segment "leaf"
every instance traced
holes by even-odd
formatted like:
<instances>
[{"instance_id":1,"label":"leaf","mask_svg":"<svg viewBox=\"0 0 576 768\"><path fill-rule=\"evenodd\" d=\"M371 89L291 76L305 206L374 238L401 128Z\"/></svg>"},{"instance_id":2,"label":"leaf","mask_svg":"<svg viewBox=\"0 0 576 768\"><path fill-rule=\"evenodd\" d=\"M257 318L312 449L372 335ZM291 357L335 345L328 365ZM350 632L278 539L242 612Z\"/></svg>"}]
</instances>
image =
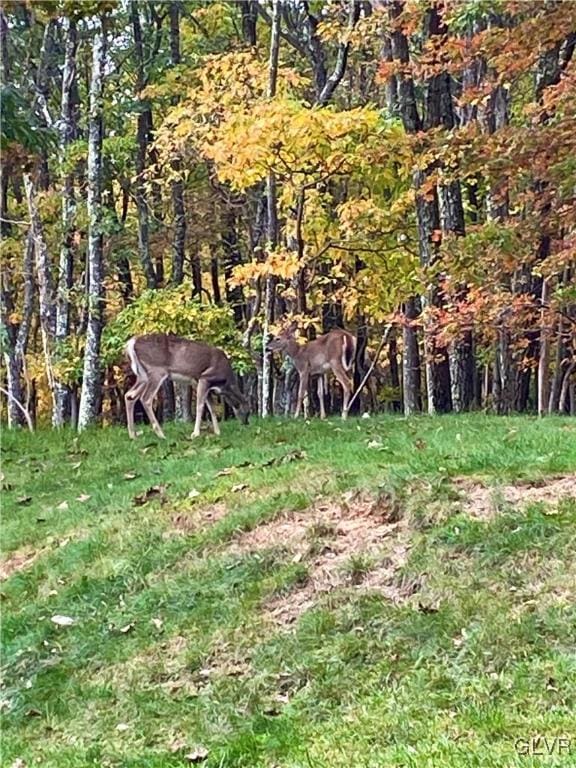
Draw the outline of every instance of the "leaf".
<instances>
[{"instance_id":1,"label":"leaf","mask_svg":"<svg viewBox=\"0 0 576 768\"><path fill-rule=\"evenodd\" d=\"M139 475L138 473L133 471L128 471L130 472L126 472L123 476L123 479L129 481L127 480L132 480L138 477Z\"/></svg>"},{"instance_id":2,"label":"leaf","mask_svg":"<svg viewBox=\"0 0 576 768\"><path fill-rule=\"evenodd\" d=\"M188 492L188 497L189 499L193 499L199 497L201 494L201 492L194 488Z\"/></svg>"},{"instance_id":3,"label":"leaf","mask_svg":"<svg viewBox=\"0 0 576 768\"><path fill-rule=\"evenodd\" d=\"M64 615L58 615L58 614L51 617L51 621L55 624L59 626L70 626L74 624L76 620L71 617Z\"/></svg>"},{"instance_id":4,"label":"leaf","mask_svg":"<svg viewBox=\"0 0 576 768\"><path fill-rule=\"evenodd\" d=\"M284 464L289 463L293 461L306 459L307 455L305 451L296 450L287 454L280 459L280 463Z\"/></svg>"},{"instance_id":5,"label":"leaf","mask_svg":"<svg viewBox=\"0 0 576 768\"><path fill-rule=\"evenodd\" d=\"M233 470L233 468L227 467L228 468L224 468L216 473L216 477L222 476L226 476L232 474Z\"/></svg>"},{"instance_id":6,"label":"leaf","mask_svg":"<svg viewBox=\"0 0 576 768\"><path fill-rule=\"evenodd\" d=\"M165 497L166 485L156 485L149 488L141 494L137 494L133 499L133 504L136 506L142 506L154 499L158 499L164 500Z\"/></svg>"},{"instance_id":7,"label":"leaf","mask_svg":"<svg viewBox=\"0 0 576 768\"><path fill-rule=\"evenodd\" d=\"M57 507L58 510L64 511L68 510L69 506L69 505L67 501L62 501Z\"/></svg>"},{"instance_id":8,"label":"leaf","mask_svg":"<svg viewBox=\"0 0 576 768\"><path fill-rule=\"evenodd\" d=\"M117 630L122 634L126 634L130 632L135 628L135 624L132 622Z\"/></svg>"},{"instance_id":9,"label":"leaf","mask_svg":"<svg viewBox=\"0 0 576 768\"><path fill-rule=\"evenodd\" d=\"M124 732L128 730L129 730L130 726L128 724L124 723L120 723L116 726L116 730L120 732Z\"/></svg>"},{"instance_id":10,"label":"leaf","mask_svg":"<svg viewBox=\"0 0 576 768\"><path fill-rule=\"evenodd\" d=\"M157 618L153 618L152 617L151 622L158 631L162 631L163 629L163 622L161 619Z\"/></svg>"},{"instance_id":11,"label":"leaf","mask_svg":"<svg viewBox=\"0 0 576 768\"><path fill-rule=\"evenodd\" d=\"M29 496L22 496L18 498L17 497L16 503L20 505L26 505L30 503L33 497Z\"/></svg>"},{"instance_id":12,"label":"leaf","mask_svg":"<svg viewBox=\"0 0 576 768\"><path fill-rule=\"evenodd\" d=\"M239 483L239 484L232 486L231 491L234 493L242 491L248 488L248 485L245 483Z\"/></svg>"},{"instance_id":13,"label":"leaf","mask_svg":"<svg viewBox=\"0 0 576 768\"><path fill-rule=\"evenodd\" d=\"M76 500L82 503L86 502L87 501L91 498L91 496L87 494L82 494L78 497L76 497Z\"/></svg>"},{"instance_id":14,"label":"leaf","mask_svg":"<svg viewBox=\"0 0 576 768\"><path fill-rule=\"evenodd\" d=\"M192 752L185 754L185 759L192 763L199 763L204 761L208 756L209 752L206 748L202 746L197 746Z\"/></svg>"}]
</instances>

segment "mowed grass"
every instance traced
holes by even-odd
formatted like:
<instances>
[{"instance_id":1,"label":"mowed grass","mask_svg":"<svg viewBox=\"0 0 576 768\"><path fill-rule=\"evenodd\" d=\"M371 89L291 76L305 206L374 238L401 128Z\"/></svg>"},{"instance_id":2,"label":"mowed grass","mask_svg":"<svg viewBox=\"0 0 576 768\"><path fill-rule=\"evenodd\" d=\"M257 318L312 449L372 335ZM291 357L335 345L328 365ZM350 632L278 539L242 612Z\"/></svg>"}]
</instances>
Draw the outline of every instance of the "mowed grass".
<instances>
[{"instance_id":1,"label":"mowed grass","mask_svg":"<svg viewBox=\"0 0 576 768\"><path fill-rule=\"evenodd\" d=\"M134 444L120 428L72 432L3 433L2 560L15 570L2 584L2 765L84 768L90 766L165 768L174 766L323 768L568 766L576 763L576 533L576 499L565 499L556 507L503 505L496 516L482 521L461 512L451 479L469 475L495 485L576 472L576 425L573 420L471 415L452 417L382 418L319 421L253 420L248 428L226 421L220 439L208 434L190 442L190 425L167 425L168 440L159 442L147 428ZM320 497L337 500L354 488L391 498L410 528L411 548L397 579L415 587L411 600L391 601L376 590L343 589L328 593L289 626L271 623L264 607L272 598L293 593L306 583L309 561L296 559L281 540L260 551L242 551L229 546L238 534L294 510L305 510ZM550 755L524 755L526 739L544 735ZM554 737L571 738L570 750L559 749ZM55 625L53 616L71 617L71 626Z\"/></svg>"}]
</instances>

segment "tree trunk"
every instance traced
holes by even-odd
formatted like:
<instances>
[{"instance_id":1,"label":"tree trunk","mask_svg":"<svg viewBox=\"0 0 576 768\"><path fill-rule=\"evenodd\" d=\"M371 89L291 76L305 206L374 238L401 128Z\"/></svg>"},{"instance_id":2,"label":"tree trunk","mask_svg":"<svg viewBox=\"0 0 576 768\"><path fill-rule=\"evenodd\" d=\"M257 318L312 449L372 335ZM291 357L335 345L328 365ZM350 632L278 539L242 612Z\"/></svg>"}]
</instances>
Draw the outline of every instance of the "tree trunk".
<instances>
[{"instance_id":1,"label":"tree trunk","mask_svg":"<svg viewBox=\"0 0 576 768\"><path fill-rule=\"evenodd\" d=\"M549 389L550 343L550 330L547 325L547 309L550 293L550 287L548 279L544 279L542 283L541 304L540 343L538 370L538 415L541 416L548 412Z\"/></svg>"},{"instance_id":2,"label":"tree trunk","mask_svg":"<svg viewBox=\"0 0 576 768\"><path fill-rule=\"evenodd\" d=\"M244 298L241 286L230 286L230 281L232 277L234 268L241 263L241 259L236 226L236 218L233 209L228 209L224 214L224 230L222 236L222 242L224 254L224 271L227 301L233 310L235 321L238 327L242 326L244 319Z\"/></svg>"},{"instance_id":3,"label":"tree trunk","mask_svg":"<svg viewBox=\"0 0 576 768\"><path fill-rule=\"evenodd\" d=\"M137 123L136 190L135 196L138 214L138 233L139 253L148 289L155 289L158 285L158 277L155 271L150 252L149 233L149 218L148 203L143 176L146 166L147 151L151 130L151 114L149 109L145 108L138 112ZM131 0L130 8L137 65L136 90L137 97L144 88L146 84L144 68L144 54L139 10L137 0Z\"/></svg>"},{"instance_id":4,"label":"tree trunk","mask_svg":"<svg viewBox=\"0 0 576 768\"><path fill-rule=\"evenodd\" d=\"M102 208L101 202L102 180L103 99L106 52L106 33L102 17L94 33L92 71L90 89L88 154L87 204L89 221L88 242L88 320L84 360L82 387L78 418L78 429L82 430L97 419L100 400L101 379L100 362L100 347L103 319L103 280L104 274L103 259Z\"/></svg>"},{"instance_id":5,"label":"tree trunk","mask_svg":"<svg viewBox=\"0 0 576 768\"><path fill-rule=\"evenodd\" d=\"M404 412L406 416L421 410L421 378L420 357L417 334L411 323L418 317L419 311L416 298L409 298L406 303L404 308L405 322L403 328L403 392Z\"/></svg>"},{"instance_id":6,"label":"tree trunk","mask_svg":"<svg viewBox=\"0 0 576 768\"><path fill-rule=\"evenodd\" d=\"M257 0L241 0L242 26L242 35L245 42L251 47L255 47L257 43L257 14L258 4Z\"/></svg>"},{"instance_id":7,"label":"tree trunk","mask_svg":"<svg viewBox=\"0 0 576 768\"><path fill-rule=\"evenodd\" d=\"M60 255L56 315L56 330L55 337L57 350L68 337L70 330L70 303L69 294L73 284L73 252L72 247L75 206L73 173L63 171L61 175L62 181L62 238ZM66 33L64 67L62 81L60 124L60 145L61 165L65 162L66 150L75 137L73 93L76 65L77 36L76 23L72 18L67 18L64 22ZM52 422L55 427L63 426L69 409L69 387L56 380L55 389L55 405Z\"/></svg>"},{"instance_id":8,"label":"tree trunk","mask_svg":"<svg viewBox=\"0 0 576 768\"><path fill-rule=\"evenodd\" d=\"M472 332L471 328L464 328L459 330L458 336L451 343L448 350L452 406L456 412L461 412L469 409L472 404L474 396L474 383L475 369ZM461 191L460 185L458 181L439 186L440 215L441 225L443 232L459 236L465 236L465 225ZM457 298L461 300L466 297L466 286L460 286Z\"/></svg>"},{"instance_id":9,"label":"tree trunk","mask_svg":"<svg viewBox=\"0 0 576 768\"><path fill-rule=\"evenodd\" d=\"M27 172L24 176L24 182L32 236L34 245L36 269L39 292L39 310L42 341L48 384L51 392L54 409L55 405L54 379L52 364L55 329L55 317L54 288L47 245L45 240L37 201L35 184Z\"/></svg>"},{"instance_id":10,"label":"tree trunk","mask_svg":"<svg viewBox=\"0 0 576 768\"><path fill-rule=\"evenodd\" d=\"M421 409L420 387L421 383L420 358L417 331L413 324L419 312L418 301L412 296L404 305L405 322L403 328L403 354L402 358L403 372L402 377L404 412L406 416ZM396 77L396 96L398 100L398 107L405 131L410 134L421 130L422 125L417 105L415 85L412 77L399 73ZM393 2L389 7L389 17L392 25L391 44L392 58L405 66L409 64L409 54L408 39L401 29L396 28L397 20L403 10L403 2Z\"/></svg>"},{"instance_id":11,"label":"tree trunk","mask_svg":"<svg viewBox=\"0 0 576 768\"><path fill-rule=\"evenodd\" d=\"M262 377L261 414L265 418L273 409L272 374L272 353L267 349L270 335L269 329L274 317L275 294L276 284L274 277L270 275L266 279L264 310L264 318L262 340ZM273 99L276 93L280 36L281 8L280 0L273 0L273 12L271 40L270 44L268 98ZM267 180L266 192L267 202L267 229L268 251L274 250L278 245L277 197L276 178L274 172L269 172Z\"/></svg>"},{"instance_id":12,"label":"tree trunk","mask_svg":"<svg viewBox=\"0 0 576 768\"><path fill-rule=\"evenodd\" d=\"M22 317L18 325L12 322L13 298L10 288L10 278L3 269L1 275L1 298L2 322L6 332L5 349L4 356L5 360L8 396L7 410L9 427L13 427L26 424L26 420L22 411L16 403L20 403L24 407L28 406L22 385L22 376L25 356L32 314L34 297L34 244L31 229L26 236L23 266L24 291L22 311Z\"/></svg>"},{"instance_id":13,"label":"tree trunk","mask_svg":"<svg viewBox=\"0 0 576 768\"><path fill-rule=\"evenodd\" d=\"M569 402L570 398L570 385L573 373L576 371L576 362L572 362L568 367L565 373L560 393L559 404L559 413L565 413L569 407L571 415L574 412Z\"/></svg>"},{"instance_id":14,"label":"tree trunk","mask_svg":"<svg viewBox=\"0 0 576 768\"><path fill-rule=\"evenodd\" d=\"M186 226L184 192L184 184L182 179L176 179L171 184L172 201L174 216L173 257L172 264L171 281L173 285L179 285L183 282L184 271L186 236ZM179 65L181 61L180 48L180 22L181 4L177 0L169 3L170 29L169 35L171 64L173 67ZM180 162L176 160L173 167L176 172L180 172ZM175 104L178 99L174 99Z\"/></svg>"}]
</instances>

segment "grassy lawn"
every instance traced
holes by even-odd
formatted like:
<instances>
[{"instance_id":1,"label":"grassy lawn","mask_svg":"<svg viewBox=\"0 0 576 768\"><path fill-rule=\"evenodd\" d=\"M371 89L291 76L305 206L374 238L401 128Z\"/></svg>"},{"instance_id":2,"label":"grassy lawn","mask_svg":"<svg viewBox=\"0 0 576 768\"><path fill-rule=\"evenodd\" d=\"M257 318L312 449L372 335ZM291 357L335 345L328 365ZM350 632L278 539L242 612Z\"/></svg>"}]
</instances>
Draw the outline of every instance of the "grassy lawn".
<instances>
[{"instance_id":1,"label":"grassy lawn","mask_svg":"<svg viewBox=\"0 0 576 768\"><path fill-rule=\"evenodd\" d=\"M189 441L190 425L168 425L166 442L157 440L147 428L135 444L121 428L74 433L3 434L2 529L3 749L1 766L164 768L173 766L319 768L409 768L570 766L576 764L576 499L507 501L505 486L532 487L549 477L576 473L576 423L567 419L471 415L454 417L380 418L302 422L253 420L248 428L227 421L221 436ZM491 513L475 515L467 500L485 486ZM545 756L522 755L524 741L539 734L549 740L536 746ZM361 549L363 525L372 526L382 548ZM319 590L310 585L324 573L335 579L334 588ZM290 532L296 518L305 528L305 543ZM571 750L559 749L554 737L571 737ZM348 527L341 536L340 515Z\"/></svg>"}]
</instances>

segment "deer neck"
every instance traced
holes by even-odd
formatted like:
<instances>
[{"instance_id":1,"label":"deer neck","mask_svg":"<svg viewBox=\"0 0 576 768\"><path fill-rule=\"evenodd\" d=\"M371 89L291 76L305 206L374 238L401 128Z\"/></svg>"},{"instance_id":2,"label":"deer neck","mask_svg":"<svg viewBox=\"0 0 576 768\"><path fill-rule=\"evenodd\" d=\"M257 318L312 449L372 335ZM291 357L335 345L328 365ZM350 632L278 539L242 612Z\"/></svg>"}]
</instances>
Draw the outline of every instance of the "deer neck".
<instances>
[{"instance_id":1,"label":"deer neck","mask_svg":"<svg viewBox=\"0 0 576 768\"><path fill-rule=\"evenodd\" d=\"M305 352L306 344L299 344L295 339L291 339L287 344L285 348L285 352L293 361L297 365L303 362L305 358Z\"/></svg>"}]
</instances>

